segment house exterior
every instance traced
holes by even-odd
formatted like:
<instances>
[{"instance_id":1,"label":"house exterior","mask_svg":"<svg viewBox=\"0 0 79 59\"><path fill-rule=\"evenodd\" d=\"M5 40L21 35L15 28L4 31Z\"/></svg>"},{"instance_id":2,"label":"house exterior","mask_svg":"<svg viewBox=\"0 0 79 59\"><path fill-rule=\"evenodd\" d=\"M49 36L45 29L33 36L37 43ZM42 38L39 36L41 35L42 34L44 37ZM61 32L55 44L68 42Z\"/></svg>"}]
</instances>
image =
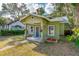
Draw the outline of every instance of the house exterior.
<instances>
[{"instance_id":1,"label":"house exterior","mask_svg":"<svg viewBox=\"0 0 79 59\"><path fill-rule=\"evenodd\" d=\"M50 19L46 17L38 15L30 14L26 16L22 18L21 17L21 22L26 25L25 37L29 40L31 40L41 42L45 41L46 39L51 37L52 38L58 39L59 40L60 39L63 34L64 36L64 31L66 27L65 24L66 24L70 23L68 22L68 18L66 16L62 17L61 17Z\"/></svg>"},{"instance_id":2,"label":"house exterior","mask_svg":"<svg viewBox=\"0 0 79 59\"><path fill-rule=\"evenodd\" d=\"M7 30L8 28L8 24L12 22L12 19L3 17L1 18L5 19L5 23L6 24L0 25L0 30Z\"/></svg>"},{"instance_id":3,"label":"house exterior","mask_svg":"<svg viewBox=\"0 0 79 59\"><path fill-rule=\"evenodd\" d=\"M11 22L8 24L6 25L8 25L8 29L11 30L24 30L25 29L25 25L23 24L18 20Z\"/></svg>"}]
</instances>

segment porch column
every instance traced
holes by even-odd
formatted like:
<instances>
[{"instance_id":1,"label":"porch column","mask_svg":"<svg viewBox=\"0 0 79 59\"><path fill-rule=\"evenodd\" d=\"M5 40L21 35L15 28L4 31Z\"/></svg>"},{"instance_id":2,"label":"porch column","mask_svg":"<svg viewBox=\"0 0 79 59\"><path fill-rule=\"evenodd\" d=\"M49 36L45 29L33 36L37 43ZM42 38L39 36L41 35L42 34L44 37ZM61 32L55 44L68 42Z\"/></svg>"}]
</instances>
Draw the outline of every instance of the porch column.
<instances>
[{"instance_id":1,"label":"porch column","mask_svg":"<svg viewBox=\"0 0 79 59\"><path fill-rule=\"evenodd\" d=\"M43 22L41 20L41 40L43 40Z\"/></svg>"},{"instance_id":2,"label":"porch column","mask_svg":"<svg viewBox=\"0 0 79 59\"><path fill-rule=\"evenodd\" d=\"M24 38L27 39L27 25L25 25L25 31Z\"/></svg>"}]
</instances>

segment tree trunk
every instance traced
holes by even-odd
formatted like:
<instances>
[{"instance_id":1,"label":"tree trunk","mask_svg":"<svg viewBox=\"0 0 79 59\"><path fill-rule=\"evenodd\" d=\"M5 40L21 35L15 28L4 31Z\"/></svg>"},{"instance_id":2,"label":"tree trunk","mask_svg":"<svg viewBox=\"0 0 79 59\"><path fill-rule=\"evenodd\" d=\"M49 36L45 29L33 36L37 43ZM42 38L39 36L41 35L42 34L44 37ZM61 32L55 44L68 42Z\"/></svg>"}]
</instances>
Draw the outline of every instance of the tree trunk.
<instances>
[{"instance_id":1,"label":"tree trunk","mask_svg":"<svg viewBox=\"0 0 79 59\"><path fill-rule=\"evenodd\" d=\"M79 25L79 4L77 4L76 9L76 19L75 24L77 28Z\"/></svg>"}]
</instances>

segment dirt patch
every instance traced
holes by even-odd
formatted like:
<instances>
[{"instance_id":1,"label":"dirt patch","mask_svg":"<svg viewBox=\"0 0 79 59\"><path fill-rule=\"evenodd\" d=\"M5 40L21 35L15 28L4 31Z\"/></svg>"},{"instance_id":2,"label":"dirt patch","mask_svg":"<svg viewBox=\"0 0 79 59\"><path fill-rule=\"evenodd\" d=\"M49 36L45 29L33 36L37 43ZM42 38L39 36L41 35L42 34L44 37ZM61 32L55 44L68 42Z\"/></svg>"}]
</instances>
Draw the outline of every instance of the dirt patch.
<instances>
[{"instance_id":1,"label":"dirt patch","mask_svg":"<svg viewBox=\"0 0 79 59\"><path fill-rule=\"evenodd\" d=\"M34 47L34 50L44 54L46 54L50 56L75 56L79 55L79 49L75 47L73 43L58 43L53 45L52 43L51 45L43 44L38 45L35 49ZM78 51L77 52L77 50L78 50Z\"/></svg>"}]
</instances>

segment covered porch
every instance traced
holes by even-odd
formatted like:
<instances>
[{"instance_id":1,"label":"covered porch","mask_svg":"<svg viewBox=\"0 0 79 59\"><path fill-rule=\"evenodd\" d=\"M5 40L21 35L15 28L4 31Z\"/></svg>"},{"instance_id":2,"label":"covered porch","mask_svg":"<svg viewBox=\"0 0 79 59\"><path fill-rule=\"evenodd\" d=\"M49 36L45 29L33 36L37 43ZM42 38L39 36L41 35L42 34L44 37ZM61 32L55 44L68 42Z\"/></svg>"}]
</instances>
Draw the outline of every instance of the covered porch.
<instances>
[{"instance_id":1,"label":"covered porch","mask_svg":"<svg viewBox=\"0 0 79 59\"><path fill-rule=\"evenodd\" d=\"M42 29L43 29L42 23L35 23L31 24L26 24L25 35L25 39L32 41L35 41L42 42L43 37L43 33Z\"/></svg>"}]
</instances>

